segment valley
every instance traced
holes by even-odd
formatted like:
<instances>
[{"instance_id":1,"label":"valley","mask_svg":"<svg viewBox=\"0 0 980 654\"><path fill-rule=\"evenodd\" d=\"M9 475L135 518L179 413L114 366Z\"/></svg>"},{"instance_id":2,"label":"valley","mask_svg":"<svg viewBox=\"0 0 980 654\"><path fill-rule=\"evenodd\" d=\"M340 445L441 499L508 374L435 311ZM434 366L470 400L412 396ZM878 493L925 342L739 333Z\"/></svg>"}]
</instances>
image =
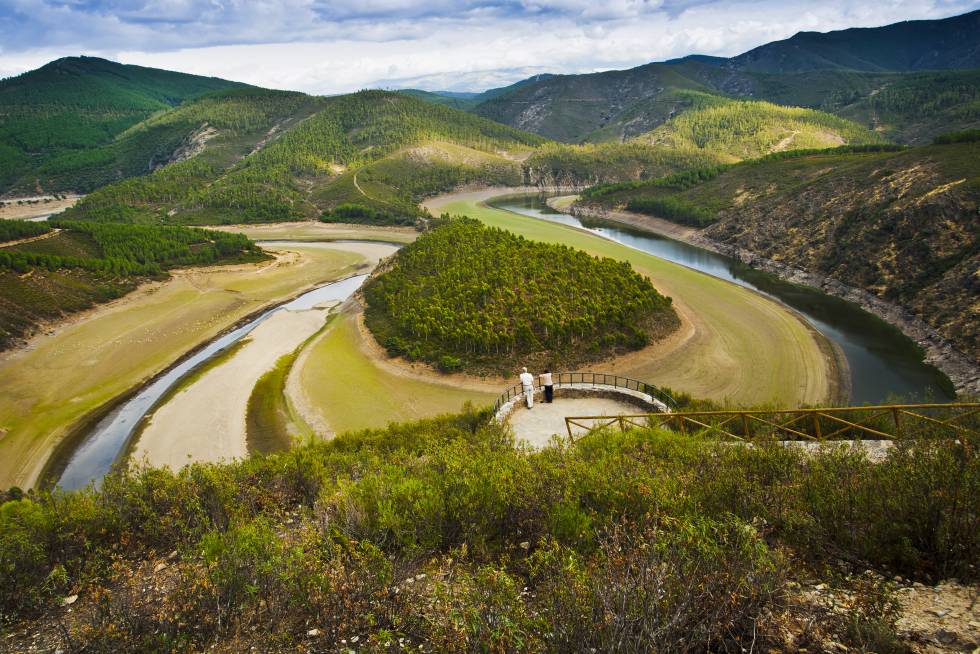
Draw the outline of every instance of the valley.
<instances>
[{"instance_id":1,"label":"valley","mask_svg":"<svg viewBox=\"0 0 980 654\"><path fill-rule=\"evenodd\" d=\"M950 17L954 5L810 8L798 3L634 3L600 8L545 2L500 7L192 2L110 7L77 2L0 16L12 29L0 78L0 652L93 652L422 652L856 652L950 654L978 649L980 524L980 9ZM829 22L914 14L924 19L825 32L792 32ZM82 52L115 52L127 62L167 62L184 73L69 54L77 39ZM51 29L53 15L76 16L79 24ZM27 71L39 51L62 57ZM691 54L695 43L727 56Z\"/></svg>"}]
</instances>

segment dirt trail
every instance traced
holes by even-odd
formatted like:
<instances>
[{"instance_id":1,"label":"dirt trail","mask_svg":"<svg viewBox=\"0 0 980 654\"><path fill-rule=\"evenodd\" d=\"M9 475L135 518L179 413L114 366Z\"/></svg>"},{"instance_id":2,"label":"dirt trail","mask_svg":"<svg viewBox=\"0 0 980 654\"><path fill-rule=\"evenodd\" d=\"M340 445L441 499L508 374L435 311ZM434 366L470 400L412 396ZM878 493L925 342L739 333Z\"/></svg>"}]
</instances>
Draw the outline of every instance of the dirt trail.
<instances>
[{"instance_id":1,"label":"dirt trail","mask_svg":"<svg viewBox=\"0 0 980 654\"><path fill-rule=\"evenodd\" d=\"M43 234L31 237L0 243L0 248L3 248L30 243L50 238L63 231L59 229L53 229Z\"/></svg>"}]
</instances>

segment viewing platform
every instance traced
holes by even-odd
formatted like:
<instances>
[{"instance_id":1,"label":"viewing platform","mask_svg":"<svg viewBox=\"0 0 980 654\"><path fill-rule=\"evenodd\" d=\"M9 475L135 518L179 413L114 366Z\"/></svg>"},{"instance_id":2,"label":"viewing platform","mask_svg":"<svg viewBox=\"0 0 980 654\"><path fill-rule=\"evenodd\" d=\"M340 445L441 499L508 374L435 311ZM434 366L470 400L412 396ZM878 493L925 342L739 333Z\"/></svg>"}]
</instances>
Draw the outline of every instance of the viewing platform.
<instances>
[{"instance_id":1,"label":"viewing platform","mask_svg":"<svg viewBox=\"0 0 980 654\"><path fill-rule=\"evenodd\" d=\"M546 447L556 435L567 436L566 416L574 415L614 416L639 413L670 413L676 406L673 398L661 389L641 381L616 375L596 372L553 373L555 393L553 403L544 403L544 390L536 376L535 380L533 409L527 409L521 384L515 384L500 396L494 406L496 421L510 425L517 439L537 448Z\"/></svg>"}]
</instances>

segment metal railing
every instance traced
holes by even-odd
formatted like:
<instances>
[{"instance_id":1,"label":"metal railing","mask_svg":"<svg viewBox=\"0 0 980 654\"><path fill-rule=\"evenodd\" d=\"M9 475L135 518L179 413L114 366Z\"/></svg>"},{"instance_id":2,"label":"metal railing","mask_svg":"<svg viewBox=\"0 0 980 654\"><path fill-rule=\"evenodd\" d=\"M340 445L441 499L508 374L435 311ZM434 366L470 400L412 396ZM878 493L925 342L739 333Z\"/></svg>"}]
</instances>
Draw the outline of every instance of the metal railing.
<instances>
[{"instance_id":1,"label":"metal railing","mask_svg":"<svg viewBox=\"0 0 980 654\"><path fill-rule=\"evenodd\" d=\"M620 388L644 393L661 402L671 409L676 408L676 402L668 393L648 383L626 377L611 374L592 372L563 372L561 373L552 373L555 388L581 388L586 385L595 388ZM508 389L498 397L494 404L494 413L498 412L502 406L512 399L523 394L523 385L518 383ZM534 389L543 388L536 375Z\"/></svg>"},{"instance_id":2,"label":"metal railing","mask_svg":"<svg viewBox=\"0 0 980 654\"><path fill-rule=\"evenodd\" d=\"M664 428L683 433L693 433L736 441L774 440L824 441L829 440L887 440L924 433L926 429L933 435L951 437L966 434L980 434L980 403L953 403L949 404L914 404L775 410L715 411L634 414L613 416L571 416L564 418L570 439L574 437L573 427L590 432L597 429L616 427L624 431L633 428Z\"/></svg>"}]
</instances>

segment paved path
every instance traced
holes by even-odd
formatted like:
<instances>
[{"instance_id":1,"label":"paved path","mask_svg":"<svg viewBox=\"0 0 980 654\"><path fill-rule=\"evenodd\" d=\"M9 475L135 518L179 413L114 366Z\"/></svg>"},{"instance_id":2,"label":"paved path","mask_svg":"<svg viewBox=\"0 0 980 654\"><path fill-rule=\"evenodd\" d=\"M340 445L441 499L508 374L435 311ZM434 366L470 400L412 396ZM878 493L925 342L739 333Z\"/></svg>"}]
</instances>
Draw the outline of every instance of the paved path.
<instances>
[{"instance_id":1,"label":"paved path","mask_svg":"<svg viewBox=\"0 0 980 654\"><path fill-rule=\"evenodd\" d=\"M540 396L536 395L533 409L528 410L523 403L517 406L507 418L507 423L511 426L518 441L525 441L536 449L550 445L551 437L557 434L567 439L567 431L564 418L570 416L612 415L633 414L643 411L631 403L614 399L597 397L593 398L581 397L563 399L557 396L553 403L547 404L540 401Z\"/></svg>"}]
</instances>

